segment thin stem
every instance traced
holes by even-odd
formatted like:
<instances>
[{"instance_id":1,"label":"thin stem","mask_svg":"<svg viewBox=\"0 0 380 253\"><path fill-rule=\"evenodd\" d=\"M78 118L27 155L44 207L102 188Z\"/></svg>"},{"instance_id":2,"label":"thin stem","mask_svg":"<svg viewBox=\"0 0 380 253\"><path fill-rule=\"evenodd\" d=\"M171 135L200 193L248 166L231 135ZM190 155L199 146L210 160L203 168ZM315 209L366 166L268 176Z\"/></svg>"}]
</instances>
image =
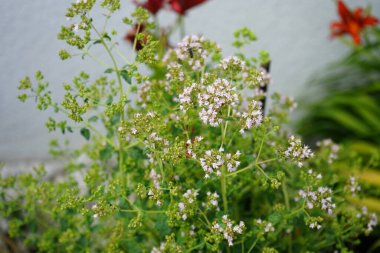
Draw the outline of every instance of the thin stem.
<instances>
[{"instance_id":1,"label":"thin stem","mask_svg":"<svg viewBox=\"0 0 380 253\"><path fill-rule=\"evenodd\" d=\"M83 50L84 55L87 55L88 56L93 60L103 66L107 68L110 68L111 66L105 63L95 56L91 54L86 50Z\"/></svg>"},{"instance_id":2,"label":"thin stem","mask_svg":"<svg viewBox=\"0 0 380 253\"><path fill-rule=\"evenodd\" d=\"M252 244L247 253L250 253L253 249L257 243L259 238L258 236L256 239Z\"/></svg>"},{"instance_id":3,"label":"thin stem","mask_svg":"<svg viewBox=\"0 0 380 253\"><path fill-rule=\"evenodd\" d=\"M223 131L222 132L222 140L221 147L223 147L225 140L227 130L228 124L229 121L226 121L224 127ZM229 118L231 111L231 106L228 106L227 118L228 116Z\"/></svg>"},{"instance_id":4,"label":"thin stem","mask_svg":"<svg viewBox=\"0 0 380 253\"><path fill-rule=\"evenodd\" d=\"M264 140L266 136L265 134L263 137L260 145L258 154L256 158L256 164L257 162L258 161L261 154L262 148L264 141Z\"/></svg>"},{"instance_id":5,"label":"thin stem","mask_svg":"<svg viewBox=\"0 0 380 253\"><path fill-rule=\"evenodd\" d=\"M290 208L290 206L288 193L287 190L286 181L285 179L282 183L282 189L284 197L286 208L288 212ZM292 253L292 235L293 234L289 233L288 248L288 253Z\"/></svg>"},{"instance_id":6,"label":"thin stem","mask_svg":"<svg viewBox=\"0 0 380 253\"><path fill-rule=\"evenodd\" d=\"M178 20L179 20L180 30L180 38L181 36L180 40L182 40L185 36L185 26L184 17L183 15L179 15Z\"/></svg>"},{"instance_id":7,"label":"thin stem","mask_svg":"<svg viewBox=\"0 0 380 253\"><path fill-rule=\"evenodd\" d=\"M262 164L264 164L278 159L276 158L273 158L265 160L258 162L256 162L257 165Z\"/></svg>"},{"instance_id":8,"label":"thin stem","mask_svg":"<svg viewBox=\"0 0 380 253\"><path fill-rule=\"evenodd\" d=\"M103 36L99 33L95 26L91 23L91 26L94 30L97 35L98 35L102 45L103 45L109 56L110 57L113 64L120 90L120 95L119 102L122 102L124 94L122 81L121 80L121 76L115 59L112 53L107 44L104 40ZM123 166L124 160L122 146L122 142L121 135L118 135L119 147L119 170L121 174L123 173L123 169L124 165ZM124 105L122 110L121 117L122 121L124 121Z\"/></svg>"},{"instance_id":9,"label":"thin stem","mask_svg":"<svg viewBox=\"0 0 380 253\"><path fill-rule=\"evenodd\" d=\"M149 210L133 209L119 209L120 212L131 213L139 213L156 214L162 214L167 212L164 210Z\"/></svg>"},{"instance_id":10,"label":"thin stem","mask_svg":"<svg viewBox=\"0 0 380 253\"><path fill-rule=\"evenodd\" d=\"M95 32L98 36L102 44L110 57L113 64L114 68L117 78L118 83L120 88L120 101L121 101L124 94L123 90L123 86L119 70L115 59L111 51L108 46L104 40L103 36L100 34L93 24L91 24L91 26L94 30ZM122 115L122 118L124 118L124 115Z\"/></svg>"},{"instance_id":11,"label":"thin stem","mask_svg":"<svg viewBox=\"0 0 380 253\"><path fill-rule=\"evenodd\" d=\"M252 163L250 164L244 168L234 172L232 172L227 175L226 176L228 177L233 176L240 173L250 169L256 164L254 163Z\"/></svg>"},{"instance_id":12,"label":"thin stem","mask_svg":"<svg viewBox=\"0 0 380 253\"><path fill-rule=\"evenodd\" d=\"M271 158L273 159L270 159L258 162L254 162L243 168L237 171L229 173L230 174L226 175L228 177L233 176L248 170L252 168L252 167L257 165L264 164L271 161L278 160L275 158ZM262 172L264 171L260 168Z\"/></svg>"},{"instance_id":13,"label":"thin stem","mask_svg":"<svg viewBox=\"0 0 380 253\"><path fill-rule=\"evenodd\" d=\"M291 218L293 216L297 215L297 214L302 212L304 211L305 203L303 203L303 204L300 208L293 211L293 212L286 216L287 218Z\"/></svg>"},{"instance_id":14,"label":"thin stem","mask_svg":"<svg viewBox=\"0 0 380 253\"><path fill-rule=\"evenodd\" d=\"M271 179L259 165L255 164L255 166L267 179L271 180Z\"/></svg>"},{"instance_id":15,"label":"thin stem","mask_svg":"<svg viewBox=\"0 0 380 253\"><path fill-rule=\"evenodd\" d=\"M193 250L200 248L204 246L204 242L201 243L187 250L187 252L193 252Z\"/></svg>"},{"instance_id":16,"label":"thin stem","mask_svg":"<svg viewBox=\"0 0 380 253\"><path fill-rule=\"evenodd\" d=\"M290 207L289 198L287 190L286 182L285 179L282 183L282 189L284 197L286 208L289 212Z\"/></svg>"},{"instance_id":17,"label":"thin stem","mask_svg":"<svg viewBox=\"0 0 380 253\"><path fill-rule=\"evenodd\" d=\"M138 36L135 36L133 44L132 54L132 58L133 60L135 59L135 55L137 44L137 38ZM141 25L139 22L137 27L136 34L137 35L140 31Z\"/></svg>"},{"instance_id":18,"label":"thin stem","mask_svg":"<svg viewBox=\"0 0 380 253\"><path fill-rule=\"evenodd\" d=\"M221 181L221 187L223 203L223 207L225 212L227 213L228 211L228 202L227 198L226 183L225 169L222 170L221 178L220 183Z\"/></svg>"},{"instance_id":19,"label":"thin stem","mask_svg":"<svg viewBox=\"0 0 380 253\"><path fill-rule=\"evenodd\" d=\"M204 212L200 209L198 209L201 214L204 218L208 226L211 227L211 224Z\"/></svg>"}]
</instances>

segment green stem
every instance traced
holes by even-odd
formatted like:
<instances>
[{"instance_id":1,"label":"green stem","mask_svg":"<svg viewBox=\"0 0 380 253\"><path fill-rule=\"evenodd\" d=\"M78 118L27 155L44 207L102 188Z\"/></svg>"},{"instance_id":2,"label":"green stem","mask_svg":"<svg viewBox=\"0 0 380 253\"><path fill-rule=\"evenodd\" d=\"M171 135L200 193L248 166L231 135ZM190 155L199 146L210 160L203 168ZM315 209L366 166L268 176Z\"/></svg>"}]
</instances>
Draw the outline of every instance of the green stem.
<instances>
[{"instance_id":1,"label":"green stem","mask_svg":"<svg viewBox=\"0 0 380 253\"><path fill-rule=\"evenodd\" d=\"M258 162L256 162L257 165L262 164L263 164L273 161L277 160L277 158L271 158L273 159L269 159Z\"/></svg>"},{"instance_id":2,"label":"green stem","mask_svg":"<svg viewBox=\"0 0 380 253\"><path fill-rule=\"evenodd\" d=\"M265 137L267 136L265 135L264 135L261 142L259 149L258 154L256 158L256 163L257 165L257 161L258 161L261 154L262 149Z\"/></svg>"},{"instance_id":3,"label":"green stem","mask_svg":"<svg viewBox=\"0 0 380 253\"><path fill-rule=\"evenodd\" d=\"M211 227L211 224L204 212L200 209L198 209L201 214L205 220L208 226Z\"/></svg>"},{"instance_id":4,"label":"green stem","mask_svg":"<svg viewBox=\"0 0 380 253\"><path fill-rule=\"evenodd\" d=\"M187 252L192 252L196 249L198 249L204 246L204 242L201 243L187 250Z\"/></svg>"},{"instance_id":5,"label":"green stem","mask_svg":"<svg viewBox=\"0 0 380 253\"><path fill-rule=\"evenodd\" d=\"M96 62L105 67L106 68L110 68L110 65L109 65L105 63L95 56L91 54L86 50L83 50L84 55L87 55L88 56Z\"/></svg>"},{"instance_id":6,"label":"green stem","mask_svg":"<svg viewBox=\"0 0 380 253\"><path fill-rule=\"evenodd\" d=\"M259 165L255 164L255 166L268 180L272 180L271 179Z\"/></svg>"},{"instance_id":7,"label":"green stem","mask_svg":"<svg viewBox=\"0 0 380 253\"><path fill-rule=\"evenodd\" d=\"M257 243L259 238L257 237L256 239L252 244L247 253L250 253L253 249Z\"/></svg>"},{"instance_id":8,"label":"green stem","mask_svg":"<svg viewBox=\"0 0 380 253\"><path fill-rule=\"evenodd\" d=\"M225 139L227 130L228 124L229 121L226 121L224 127L222 131L222 141L221 146L222 148L225 142ZM229 118L231 111L231 106L228 106L227 118L228 116Z\"/></svg>"},{"instance_id":9,"label":"green stem","mask_svg":"<svg viewBox=\"0 0 380 253\"><path fill-rule=\"evenodd\" d=\"M180 32L180 38L181 36L180 40L182 40L185 36L185 26L184 17L183 15L179 15L178 20L179 20Z\"/></svg>"},{"instance_id":10,"label":"green stem","mask_svg":"<svg viewBox=\"0 0 380 253\"><path fill-rule=\"evenodd\" d=\"M290 206L288 193L287 191L286 180L283 180L282 185L282 189L284 197L286 208L288 212L290 210ZM292 233L289 233L288 248L288 253L292 253Z\"/></svg>"},{"instance_id":11,"label":"green stem","mask_svg":"<svg viewBox=\"0 0 380 253\"><path fill-rule=\"evenodd\" d=\"M284 197L286 208L289 212L290 207L289 198L287 190L286 182L285 179L282 183L282 189Z\"/></svg>"},{"instance_id":12,"label":"green stem","mask_svg":"<svg viewBox=\"0 0 380 253\"><path fill-rule=\"evenodd\" d=\"M225 176L229 177L232 176L233 176L240 173L248 170L252 168L255 164L256 163L252 163L250 164L244 168L234 172L232 172Z\"/></svg>"},{"instance_id":13,"label":"green stem","mask_svg":"<svg viewBox=\"0 0 380 253\"><path fill-rule=\"evenodd\" d=\"M119 85L120 93L119 102L121 103L123 99L124 93L120 72L115 59L112 53L107 44L104 40L103 36L99 33L95 26L91 23L91 26L100 39L101 43L104 47L112 61L117 78L118 83ZM122 140L120 135L118 135L119 147L119 170L122 175L123 171L124 165L123 166L124 161L122 145ZM124 105L122 110L121 117L122 121L124 121Z\"/></svg>"},{"instance_id":14,"label":"green stem","mask_svg":"<svg viewBox=\"0 0 380 253\"><path fill-rule=\"evenodd\" d=\"M225 169L222 170L221 178L220 183L221 181L221 189L222 193L223 207L225 212L227 213L228 211L228 202L227 197L226 182Z\"/></svg>"},{"instance_id":15,"label":"green stem","mask_svg":"<svg viewBox=\"0 0 380 253\"><path fill-rule=\"evenodd\" d=\"M135 59L135 55L137 43L137 36L136 36L135 36L132 49L132 57L133 61ZM136 34L137 35L140 31L141 25L139 22L137 27Z\"/></svg>"},{"instance_id":16,"label":"green stem","mask_svg":"<svg viewBox=\"0 0 380 253\"><path fill-rule=\"evenodd\" d=\"M162 214L167 212L164 210L149 210L133 209L121 209L118 211L128 213L139 213L141 212L149 214Z\"/></svg>"}]
</instances>

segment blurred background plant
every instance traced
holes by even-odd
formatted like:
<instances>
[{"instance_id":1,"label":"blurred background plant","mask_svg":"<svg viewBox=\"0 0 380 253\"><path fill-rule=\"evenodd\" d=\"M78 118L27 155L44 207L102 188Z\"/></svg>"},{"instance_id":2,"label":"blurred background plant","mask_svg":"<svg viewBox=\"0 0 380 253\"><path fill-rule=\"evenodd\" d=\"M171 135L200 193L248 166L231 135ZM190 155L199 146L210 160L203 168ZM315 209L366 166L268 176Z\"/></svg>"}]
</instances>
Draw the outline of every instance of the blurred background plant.
<instances>
[{"instance_id":1,"label":"blurred background plant","mask_svg":"<svg viewBox=\"0 0 380 253\"><path fill-rule=\"evenodd\" d=\"M311 144L321 139L331 138L335 142L342 143L349 149L366 161L367 166L350 165L344 162L338 165L343 174L356 173L361 180L365 188L372 193L372 197L359 199L351 199L354 203L367 205L373 210L380 212L380 169L372 163L379 160L380 152L380 31L378 18L371 15L371 9L358 7L351 10L340 0L337 3L337 10L340 20L332 22L330 26L332 38L339 39L345 47L349 47L347 56L328 66L314 76L311 81L312 88L310 93L303 98L302 105L304 115L298 122L296 127L298 132L304 137L305 141ZM362 243L361 252L375 252L380 243L377 239L379 235L379 230L374 235L371 242Z\"/></svg>"}]
</instances>

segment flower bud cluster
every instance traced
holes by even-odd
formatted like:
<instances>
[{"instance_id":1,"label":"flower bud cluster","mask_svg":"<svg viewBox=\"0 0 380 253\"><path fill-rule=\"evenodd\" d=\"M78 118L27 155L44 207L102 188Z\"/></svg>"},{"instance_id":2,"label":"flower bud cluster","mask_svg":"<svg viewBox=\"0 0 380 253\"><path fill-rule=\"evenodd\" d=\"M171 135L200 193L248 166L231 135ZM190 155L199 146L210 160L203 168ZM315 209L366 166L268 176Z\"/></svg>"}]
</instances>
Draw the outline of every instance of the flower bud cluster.
<instances>
[{"instance_id":1,"label":"flower bud cluster","mask_svg":"<svg viewBox=\"0 0 380 253\"><path fill-rule=\"evenodd\" d=\"M149 176L150 180L152 181L153 187L150 189L149 190L147 194L149 198L150 199L155 201L157 206L161 206L162 204L161 198L162 192L160 188L160 182L162 178L163 177L159 174L153 169L151 169Z\"/></svg>"},{"instance_id":2,"label":"flower bud cluster","mask_svg":"<svg viewBox=\"0 0 380 253\"><path fill-rule=\"evenodd\" d=\"M259 66L258 71L260 74L257 78L257 79L259 82L260 87L264 87L268 86L271 82L271 78L272 79L270 74L267 70L262 67L260 67Z\"/></svg>"},{"instance_id":3,"label":"flower bud cluster","mask_svg":"<svg viewBox=\"0 0 380 253\"><path fill-rule=\"evenodd\" d=\"M243 134L245 129L249 130L254 126L258 126L262 123L263 117L261 102L253 100L249 103L248 107L248 111L243 113L237 113L237 116L241 118L242 127L239 132Z\"/></svg>"},{"instance_id":4,"label":"flower bud cluster","mask_svg":"<svg viewBox=\"0 0 380 253\"><path fill-rule=\"evenodd\" d=\"M198 95L198 104L203 109L199 113L200 118L204 124L209 124L215 127L222 123L222 110L229 106L234 107L239 103L239 98L235 88L225 79L221 79L217 78L212 84L205 87L203 91Z\"/></svg>"},{"instance_id":5,"label":"flower bud cluster","mask_svg":"<svg viewBox=\"0 0 380 253\"><path fill-rule=\"evenodd\" d=\"M194 190L190 189L188 189L183 195L182 199L183 200L178 203L177 207L178 207L176 215L178 219L186 220L190 217L194 215L197 207L196 199L199 193Z\"/></svg>"},{"instance_id":6,"label":"flower bud cluster","mask_svg":"<svg viewBox=\"0 0 380 253\"><path fill-rule=\"evenodd\" d=\"M369 220L365 229L365 233L368 234L372 232L375 226L377 226L378 222L378 218L376 213L369 213L367 207L365 206L363 206L361 210L361 212L359 212L356 214L356 218L365 220Z\"/></svg>"},{"instance_id":7,"label":"flower bud cluster","mask_svg":"<svg viewBox=\"0 0 380 253\"><path fill-rule=\"evenodd\" d=\"M332 191L330 188L326 187L319 187L316 191L306 190L300 190L299 192L299 196L306 201L306 205L308 209L312 209L315 207L317 207L325 211L330 215L334 214L333 213L333 209L335 209L336 205L336 204L332 202Z\"/></svg>"},{"instance_id":8,"label":"flower bud cluster","mask_svg":"<svg viewBox=\"0 0 380 253\"><path fill-rule=\"evenodd\" d=\"M245 71L246 67L246 66L245 62L240 59L236 56L230 56L221 60L219 67L225 71L230 72L240 72Z\"/></svg>"},{"instance_id":9,"label":"flower bud cluster","mask_svg":"<svg viewBox=\"0 0 380 253\"><path fill-rule=\"evenodd\" d=\"M202 70L205 62L208 56L207 50L205 50L203 44L205 41L203 37L199 37L195 35L191 35L193 36L188 36L184 37L182 41L178 43L176 49L168 51L164 58L164 62L168 63L170 58L174 55L176 59L184 63L186 62L193 71L198 71Z\"/></svg>"},{"instance_id":10,"label":"flower bud cluster","mask_svg":"<svg viewBox=\"0 0 380 253\"><path fill-rule=\"evenodd\" d=\"M176 62L171 62L173 63L168 64L167 68L166 79L169 81L178 81L183 82L185 77L182 66Z\"/></svg>"},{"instance_id":11,"label":"flower bud cluster","mask_svg":"<svg viewBox=\"0 0 380 253\"><path fill-rule=\"evenodd\" d=\"M143 108L145 108L149 105L153 104L157 101L152 100L152 97L161 96L162 93L168 94L172 94L171 93L170 87L168 82L164 80L147 80L142 84L140 89L138 89L137 94L137 101L139 105Z\"/></svg>"},{"instance_id":12,"label":"flower bud cluster","mask_svg":"<svg viewBox=\"0 0 380 253\"><path fill-rule=\"evenodd\" d=\"M192 96L193 90L195 90L197 86L194 82L191 86L187 87L185 87L182 93L178 95L178 100L180 104L180 110L184 112L185 112L193 105L192 100Z\"/></svg>"},{"instance_id":13,"label":"flower bud cluster","mask_svg":"<svg viewBox=\"0 0 380 253\"><path fill-rule=\"evenodd\" d=\"M301 140L292 135L288 140L289 145L290 145L284 153L285 157L291 160L296 162L299 167L303 167L303 161L308 158L312 158L313 154L311 150L308 146L304 145L302 146Z\"/></svg>"},{"instance_id":14,"label":"flower bud cluster","mask_svg":"<svg viewBox=\"0 0 380 253\"><path fill-rule=\"evenodd\" d=\"M356 196L357 193L361 191L361 186L359 184L357 177L353 176L350 176L348 180L347 184L345 188L346 191L351 192L349 193L353 196Z\"/></svg>"},{"instance_id":15,"label":"flower bud cluster","mask_svg":"<svg viewBox=\"0 0 380 253\"><path fill-rule=\"evenodd\" d=\"M286 96L282 95L280 101L280 102L284 108L285 108L291 112L293 112L298 106L298 104L293 97Z\"/></svg>"},{"instance_id":16,"label":"flower bud cluster","mask_svg":"<svg viewBox=\"0 0 380 253\"><path fill-rule=\"evenodd\" d=\"M159 247L153 247L150 253L162 253L171 252L182 253L183 251L180 245L177 244L175 240L175 235L173 234L170 235L165 237L165 241L161 243Z\"/></svg>"},{"instance_id":17,"label":"flower bud cluster","mask_svg":"<svg viewBox=\"0 0 380 253\"><path fill-rule=\"evenodd\" d=\"M190 158L196 159L197 156L195 152L194 153L194 148L196 148L199 143L203 140L203 137L201 136L197 136L192 140L187 140L186 145L186 157L188 158L192 157Z\"/></svg>"},{"instance_id":18,"label":"flower bud cluster","mask_svg":"<svg viewBox=\"0 0 380 253\"><path fill-rule=\"evenodd\" d=\"M224 239L228 241L228 246L233 246L233 241L237 236L237 234L241 234L243 233L245 229L245 225L243 221L240 221L238 225L234 225L233 221L229 219L227 215L223 215L221 223L216 222L215 220L212 225L211 232L217 235L223 236Z\"/></svg>"},{"instance_id":19,"label":"flower bud cluster","mask_svg":"<svg viewBox=\"0 0 380 253\"><path fill-rule=\"evenodd\" d=\"M318 141L316 144L318 147L328 149L329 154L328 155L328 163L330 164L335 160L337 159L339 150L340 149L339 145L334 143L331 139L325 139L321 141Z\"/></svg>"},{"instance_id":20,"label":"flower bud cluster","mask_svg":"<svg viewBox=\"0 0 380 253\"><path fill-rule=\"evenodd\" d=\"M320 230L322 227L321 223L323 220L323 218L318 216L319 217L308 217L305 222L309 227L309 228L314 229Z\"/></svg>"},{"instance_id":21,"label":"flower bud cluster","mask_svg":"<svg viewBox=\"0 0 380 253\"><path fill-rule=\"evenodd\" d=\"M221 176L221 171L223 167L224 165L228 172L232 172L236 171L238 166L240 165L240 161L238 160L240 156L240 151L237 151L234 155L230 153L225 154L223 148L218 149L220 150L207 150L205 153L204 157L199 160L203 169L205 172L205 178L209 178L211 173L215 173L217 176Z\"/></svg>"},{"instance_id":22,"label":"flower bud cluster","mask_svg":"<svg viewBox=\"0 0 380 253\"><path fill-rule=\"evenodd\" d=\"M219 201L218 201L220 197L218 193L217 192L211 193L212 192L207 192L207 196L206 203L202 203L202 206L209 210L215 209L216 211L220 211L219 205Z\"/></svg>"},{"instance_id":23,"label":"flower bud cluster","mask_svg":"<svg viewBox=\"0 0 380 253\"><path fill-rule=\"evenodd\" d=\"M256 223L259 227L260 231L263 231L265 233L274 232L275 230L275 229L272 223L261 219L257 219L256 222Z\"/></svg>"}]
</instances>

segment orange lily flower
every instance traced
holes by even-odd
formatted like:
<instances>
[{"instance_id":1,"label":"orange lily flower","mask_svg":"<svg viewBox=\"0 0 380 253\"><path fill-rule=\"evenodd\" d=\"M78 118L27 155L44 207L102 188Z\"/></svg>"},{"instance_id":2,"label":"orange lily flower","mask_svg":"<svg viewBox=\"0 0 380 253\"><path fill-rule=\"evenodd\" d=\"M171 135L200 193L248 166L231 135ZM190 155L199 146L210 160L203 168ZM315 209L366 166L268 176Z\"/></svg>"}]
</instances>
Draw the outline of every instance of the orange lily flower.
<instances>
[{"instance_id":1,"label":"orange lily flower","mask_svg":"<svg viewBox=\"0 0 380 253\"><path fill-rule=\"evenodd\" d=\"M331 30L331 36L334 37L341 36L345 34L349 34L352 38L355 44L359 45L361 42L360 32L367 26L373 26L379 23L379 20L374 17L369 15L365 16L363 9L359 7L354 9L356 10L351 12L342 0L338 0L338 12L341 19L340 21L335 21L330 24Z\"/></svg>"}]
</instances>

